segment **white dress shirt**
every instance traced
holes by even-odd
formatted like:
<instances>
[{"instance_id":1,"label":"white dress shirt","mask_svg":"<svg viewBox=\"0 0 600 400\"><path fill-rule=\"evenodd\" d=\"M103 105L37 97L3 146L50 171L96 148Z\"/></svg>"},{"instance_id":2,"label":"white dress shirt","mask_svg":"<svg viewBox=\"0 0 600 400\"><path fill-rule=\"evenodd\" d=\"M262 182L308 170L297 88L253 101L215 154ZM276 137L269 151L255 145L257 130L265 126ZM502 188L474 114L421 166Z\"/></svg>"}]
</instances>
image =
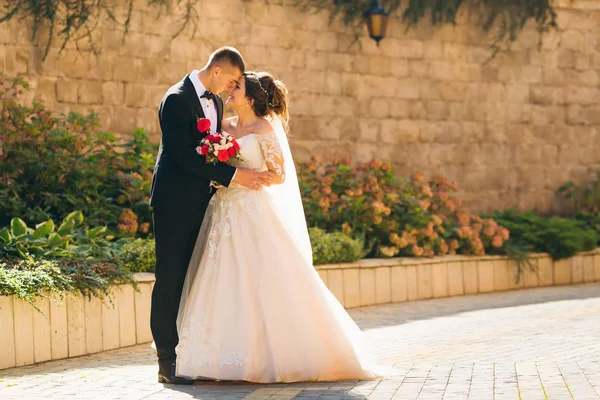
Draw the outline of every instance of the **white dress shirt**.
<instances>
[{"instance_id":1,"label":"white dress shirt","mask_svg":"<svg viewBox=\"0 0 600 400\"><path fill-rule=\"evenodd\" d=\"M190 75L190 79L195 89L200 102L201 106L206 118L210 119L211 127L211 133L216 133L218 119L218 115L216 106L216 102L214 100L201 97L207 89L205 87L200 80L198 75L199 71L194 69ZM237 168L231 180L232 181L234 180L237 173ZM216 96L218 94L213 94Z\"/></svg>"},{"instance_id":2,"label":"white dress shirt","mask_svg":"<svg viewBox=\"0 0 600 400\"><path fill-rule=\"evenodd\" d=\"M216 133L218 118L216 104L214 100L201 97L207 89L205 87L202 83L198 76L199 70L194 70L190 75L190 79L193 84L200 102L201 106L206 118L210 119L211 125L211 133Z\"/></svg>"}]
</instances>

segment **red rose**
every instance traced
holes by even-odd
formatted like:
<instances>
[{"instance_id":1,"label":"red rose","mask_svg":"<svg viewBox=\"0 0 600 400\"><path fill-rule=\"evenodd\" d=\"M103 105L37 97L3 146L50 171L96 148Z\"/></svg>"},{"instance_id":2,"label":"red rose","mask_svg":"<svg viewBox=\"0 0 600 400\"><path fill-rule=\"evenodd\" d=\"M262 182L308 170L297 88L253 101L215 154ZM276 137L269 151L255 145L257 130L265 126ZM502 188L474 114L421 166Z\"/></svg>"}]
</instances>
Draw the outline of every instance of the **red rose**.
<instances>
[{"instance_id":1,"label":"red rose","mask_svg":"<svg viewBox=\"0 0 600 400\"><path fill-rule=\"evenodd\" d=\"M208 140L212 143L220 143L221 140L220 137L219 137L215 135L210 135L209 137L208 135Z\"/></svg>"},{"instance_id":2,"label":"red rose","mask_svg":"<svg viewBox=\"0 0 600 400\"><path fill-rule=\"evenodd\" d=\"M218 160L222 162L225 162L229 160L229 158L230 158L228 153L227 150L220 150L218 153Z\"/></svg>"},{"instance_id":3,"label":"red rose","mask_svg":"<svg viewBox=\"0 0 600 400\"><path fill-rule=\"evenodd\" d=\"M238 151L240 150L240 147L238 143L235 139L232 139L232 143L235 149Z\"/></svg>"},{"instance_id":4,"label":"red rose","mask_svg":"<svg viewBox=\"0 0 600 400\"><path fill-rule=\"evenodd\" d=\"M230 157L235 157L236 155L236 149L233 147L231 147L227 150Z\"/></svg>"},{"instance_id":5,"label":"red rose","mask_svg":"<svg viewBox=\"0 0 600 400\"><path fill-rule=\"evenodd\" d=\"M210 128L211 124L209 119L205 118L204 118L197 120L197 128L200 133L202 133L207 132Z\"/></svg>"},{"instance_id":6,"label":"red rose","mask_svg":"<svg viewBox=\"0 0 600 400\"><path fill-rule=\"evenodd\" d=\"M207 155L209 151L209 149L208 145L203 145L201 148L201 154L203 155Z\"/></svg>"}]
</instances>

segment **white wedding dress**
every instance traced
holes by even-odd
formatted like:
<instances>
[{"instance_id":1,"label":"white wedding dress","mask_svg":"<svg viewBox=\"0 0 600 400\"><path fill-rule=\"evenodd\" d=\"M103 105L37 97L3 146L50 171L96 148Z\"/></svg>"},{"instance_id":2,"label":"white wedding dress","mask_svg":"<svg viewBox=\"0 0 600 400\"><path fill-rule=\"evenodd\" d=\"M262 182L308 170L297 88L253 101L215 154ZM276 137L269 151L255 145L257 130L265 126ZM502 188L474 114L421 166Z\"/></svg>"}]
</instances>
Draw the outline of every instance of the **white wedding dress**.
<instances>
[{"instance_id":1,"label":"white wedding dress","mask_svg":"<svg viewBox=\"0 0 600 400\"><path fill-rule=\"evenodd\" d=\"M229 188L219 189L210 202L188 270L178 317L179 344L177 348L176 375L191 378L203 377L224 380L239 380L264 383L275 382L352 380L373 379L380 376L361 348L361 331L322 281L312 265L309 243L301 244L293 231L285 222L290 220L281 211L272 192L267 189L255 191L232 183ZM262 135L250 134L239 139L243 162L237 162L236 167L267 170L267 163L280 174L286 172L297 188L297 174L289 175L290 159L284 163L278 135L273 132ZM303 219L300 229L307 230ZM289 145L284 138L289 156Z\"/></svg>"}]
</instances>

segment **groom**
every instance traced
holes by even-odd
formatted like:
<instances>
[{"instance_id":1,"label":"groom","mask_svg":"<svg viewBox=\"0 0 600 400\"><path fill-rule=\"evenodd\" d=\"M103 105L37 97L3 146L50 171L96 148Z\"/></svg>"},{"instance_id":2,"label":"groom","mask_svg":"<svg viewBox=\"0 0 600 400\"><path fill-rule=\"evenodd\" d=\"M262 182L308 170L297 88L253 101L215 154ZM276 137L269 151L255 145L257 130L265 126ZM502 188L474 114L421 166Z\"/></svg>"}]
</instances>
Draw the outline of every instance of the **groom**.
<instances>
[{"instance_id":1,"label":"groom","mask_svg":"<svg viewBox=\"0 0 600 400\"><path fill-rule=\"evenodd\" d=\"M176 323L179 305L187 269L211 194L210 181L216 181L225 187L234 182L252 189L259 189L264 185L269 186L273 174L266 172L261 173L248 169L238 169L222 163L215 165L206 163L206 159L198 154L195 149L201 136L197 128L197 118L209 118L212 133L220 131L223 114L223 102L217 93L235 86L245 70L245 65L241 54L233 47L223 47L214 52L203 69L191 73L167 91L160 104L158 113L162 136L153 176L151 193L156 251L155 284L152 295L151 318L151 329L156 346L159 366L158 383L190 384L194 381L175 376L176 347L179 341Z\"/></svg>"}]
</instances>

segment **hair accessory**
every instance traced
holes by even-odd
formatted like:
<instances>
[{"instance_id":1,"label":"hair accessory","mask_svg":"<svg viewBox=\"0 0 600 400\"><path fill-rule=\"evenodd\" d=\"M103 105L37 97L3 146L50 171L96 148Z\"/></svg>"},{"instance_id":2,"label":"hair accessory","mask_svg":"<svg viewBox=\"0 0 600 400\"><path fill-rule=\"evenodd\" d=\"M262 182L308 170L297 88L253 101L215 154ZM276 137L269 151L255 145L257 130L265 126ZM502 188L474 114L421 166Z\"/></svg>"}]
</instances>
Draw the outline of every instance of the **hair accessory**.
<instances>
[{"instance_id":1,"label":"hair accessory","mask_svg":"<svg viewBox=\"0 0 600 400\"><path fill-rule=\"evenodd\" d=\"M264 88L261 83L259 78L257 77L256 76L257 80L257 81L261 89L264 93L268 100L268 93Z\"/></svg>"}]
</instances>

